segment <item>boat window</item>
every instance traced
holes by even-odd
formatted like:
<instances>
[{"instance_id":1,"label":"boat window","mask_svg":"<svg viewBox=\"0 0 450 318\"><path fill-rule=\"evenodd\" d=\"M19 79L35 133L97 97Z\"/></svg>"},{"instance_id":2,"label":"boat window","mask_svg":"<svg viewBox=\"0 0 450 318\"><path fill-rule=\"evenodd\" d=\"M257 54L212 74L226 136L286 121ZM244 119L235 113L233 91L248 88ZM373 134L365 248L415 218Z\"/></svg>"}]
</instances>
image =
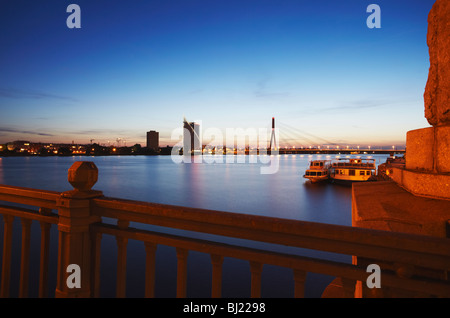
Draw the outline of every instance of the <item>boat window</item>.
<instances>
[{"instance_id":1,"label":"boat window","mask_svg":"<svg viewBox=\"0 0 450 318\"><path fill-rule=\"evenodd\" d=\"M364 176L365 175L365 171L360 171L359 174L360 176Z\"/></svg>"},{"instance_id":2,"label":"boat window","mask_svg":"<svg viewBox=\"0 0 450 318\"><path fill-rule=\"evenodd\" d=\"M316 176L316 172L310 172L311 177L312 176Z\"/></svg>"},{"instance_id":3,"label":"boat window","mask_svg":"<svg viewBox=\"0 0 450 318\"><path fill-rule=\"evenodd\" d=\"M355 176L355 170L354 169L350 169L349 171L349 175L351 176Z\"/></svg>"},{"instance_id":4,"label":"boat window","mask_svg":"<svg viewBox=\"0 0 450 318\"><path fill-rule=\"evenodd\" d=\"M371 171L367 171L366 173L367 175L371 175Z\"/></svg>"}]
</instances>

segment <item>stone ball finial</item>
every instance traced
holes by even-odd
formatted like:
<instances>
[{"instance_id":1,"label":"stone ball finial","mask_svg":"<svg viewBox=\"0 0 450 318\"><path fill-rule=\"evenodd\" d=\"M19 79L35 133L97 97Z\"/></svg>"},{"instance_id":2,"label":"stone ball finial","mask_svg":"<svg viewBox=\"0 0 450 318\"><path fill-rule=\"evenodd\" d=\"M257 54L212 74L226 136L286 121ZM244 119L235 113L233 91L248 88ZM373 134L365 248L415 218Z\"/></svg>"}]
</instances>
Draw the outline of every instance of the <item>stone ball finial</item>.
<instances>
[{"instance_id":1,"label":"stone ball finial","mask_svg":"<svg viewBox=\"0 0 450 318\"><path fill-rule=\"evenodd\" d=\"M98 169L93 162L85 161L77 161L69 168L68 173L68 179L69 183L73 186L75 190L82 191L90 191L93 186L94 186L98 179Z\"/></svg>"}]
</instances>

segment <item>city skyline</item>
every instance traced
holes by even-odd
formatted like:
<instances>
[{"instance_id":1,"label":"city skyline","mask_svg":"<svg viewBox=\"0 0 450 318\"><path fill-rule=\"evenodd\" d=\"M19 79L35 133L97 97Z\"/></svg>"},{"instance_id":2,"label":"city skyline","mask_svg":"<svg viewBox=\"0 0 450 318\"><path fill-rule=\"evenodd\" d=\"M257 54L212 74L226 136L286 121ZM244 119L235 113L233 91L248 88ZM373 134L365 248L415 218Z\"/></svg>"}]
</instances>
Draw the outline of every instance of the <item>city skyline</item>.
<instances>
[{"instance_id":1,"label":"city skyline","mask_svg":"<svg viewBox=\"0 0 450 318\"><path fill-rule=\"evenodd\" d=\"M183 126L183 115L191 121L201 121L203 130L209 128L270 128L272 116L276 118L280 135L279 144L299 145L322 144L325 139L331 144L372 145L405 145L406 131L428 126L423 114L423 94L428 74L429 59L426 41L428 13L435 1L374 1L381 7L381 29L369 29L366 23L370 1L323 1L319 3L298 1L137 1L130 4L123 1L75 1L81 9L81 29L69 29L66 24L68 3L57 1L28 2L24 1L1 1L0 40L3 49L0 53L0 103L2 111L0 118L0 144L20 139L35 142L87 143L91 140L103 144L121 139L129 145L146 143L146 131L159 130L161 147L179 142L171 139L172 131ZM285 133L291 126L304 133L305 138L287 142Z\"/></svg>"}]
</instances>

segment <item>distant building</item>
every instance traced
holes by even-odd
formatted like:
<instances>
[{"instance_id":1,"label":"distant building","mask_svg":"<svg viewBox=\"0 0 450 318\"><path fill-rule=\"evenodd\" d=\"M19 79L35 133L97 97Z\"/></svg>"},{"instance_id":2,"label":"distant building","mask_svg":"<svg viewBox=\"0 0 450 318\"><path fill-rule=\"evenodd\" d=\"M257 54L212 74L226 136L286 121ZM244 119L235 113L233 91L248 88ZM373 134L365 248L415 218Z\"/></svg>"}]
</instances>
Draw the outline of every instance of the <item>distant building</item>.
<instances>
[{"instance_id":1,"label":"distant building","mask_svg":"<svg viewBox=\"0 0 450 318\"><path fill-rule=\"evenodd\" d=\"M7 148L11 151L24 152L28 152L30 149L30 141L18 140L11 143L8 143Z\"/></svg>"},{"instance_id":2,"label":"distant building","mask_svg":"<svg viewBox=\"0 0 450 318\"><path fill-rule=\"evenodd\" d=\"M159 132L155 131L152 130L152 131L147 132L147 148L155 151L159 151Z\"/></svg>"},{"instance_id":3,"label":"distant building","mask_svg":"<svg viewBox=\"0 0 450 318\"><path fill-rule=\"evenodd\" d=\"M184 121L183 145L183 153L186 154L191 153L198 152L202 150L202 146L200 140L200 125L194 122L190 122Z\"/></svg>"}]
</instances>

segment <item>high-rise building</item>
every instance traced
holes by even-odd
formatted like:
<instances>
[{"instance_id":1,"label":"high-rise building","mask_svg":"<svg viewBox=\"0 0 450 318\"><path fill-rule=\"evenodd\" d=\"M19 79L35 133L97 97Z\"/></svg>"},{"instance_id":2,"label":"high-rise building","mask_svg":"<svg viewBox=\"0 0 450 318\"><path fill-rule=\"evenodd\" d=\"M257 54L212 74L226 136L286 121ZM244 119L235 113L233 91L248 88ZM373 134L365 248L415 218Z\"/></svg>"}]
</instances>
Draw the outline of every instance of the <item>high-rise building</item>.
<instances>
[{"instance_id":1,"label":"high-rise building","mask_svg":"<svg viewBox=\"0 0 450 318\"><path fill-rule=\"evenodd\" d=\"M200 151L201 154L202 147L200 139L200 125L194 122L190 122L190 123L185 120L184 122L183 145L183 153L186 154L190 153L193 154Z\"/></svg>"},{"instance_id":2,"label":"high-rise building","mask_svg":"<svg viewBox=\"0 0 450 318\"><path fill-rule=\"evenodd\" d=\"M152 131L147 132L147 148L155 151L159 151L159 132L155 131L152 130Z\"/></svg>"}]
</instances>

